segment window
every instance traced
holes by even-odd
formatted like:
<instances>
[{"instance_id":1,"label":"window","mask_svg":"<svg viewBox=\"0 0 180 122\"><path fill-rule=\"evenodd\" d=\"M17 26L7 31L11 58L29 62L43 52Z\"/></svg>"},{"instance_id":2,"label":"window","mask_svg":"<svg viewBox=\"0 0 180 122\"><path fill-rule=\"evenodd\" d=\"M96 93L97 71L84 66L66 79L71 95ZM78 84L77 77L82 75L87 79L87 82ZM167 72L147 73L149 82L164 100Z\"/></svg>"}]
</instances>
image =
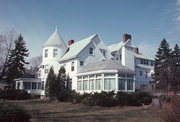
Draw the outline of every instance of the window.
<instances>
[{"instance_id":1,"label":"window","mask_svg":"<svg viewBox=\"0 0 180 122\"><path fill-rule=\"evenodd\" d=\"M82 61L80 61L80 66L84 66L84 62Z\"/></svg>"},{"instance_id":2,"label":"window","mask_svg":"<svg viewBox=\"0 0 180 122\"><path fill-rule=\"evenodd\" d=\"M115 89L116 84L115 86L116 81L115 83L116 79L114 78L105 78L104 81L104 89L107 90L115 90Z\"/></svg>"},{"instance_id":3,"label":"window","mask_svg":"<svg viewBox=\"0 0 180 122\"><path fill-rule=\"evenodd\" d=\"M125 90L125 79L118 79L119 86L118 89L121 90Z\"/></svg>"},{"instance_id":4,"label":"window","mask_svg":"<svg viewBox=\"0 0 180 122\"><path fill-rule=\"evenodd\" d=\"M148 60L142 59L141 60L141 64L148 65Z\"/></svg>"},{"instance_id":5,"label":"window","mask_svg":"<svg viewBox=\"0 0 180 122\"><path fill-rule=\"evenodd\" d=\"M82 90L82 81L78 81L77 84L77 90Z\"/></svg>"},{"instance_id":6,"label":"window","mask_svg":"<svg viewBox=\"0 0 180 122\"><path fill-rule=\"evenodd\" d=\"M44 89L44 81L42 81L41 88L43 91Z\"/></svg>"},{"instance_id":7,"label":"window","mask_svg":"<svg viewBox=\"0 0 180 122\"><path fill-rule=\"evenodd\" d=\"M151 60L151 66L155 65L154 64L153 60L152 62Z\"/></svg>"},{"instance_id":8,"label":"window","mask_svg":"<svg viewBox=\"0 0 180 122\"><path fill-rule=\"evenodd\" d=\"M94 90L94 80L89 80L89 84L90 88L89 86L90 90Z\"/></svg>"},{"instance_id":9,"label":"window","mask_svg":"<svg viewBox=\"0 0 180 122\"><path fill-rule=\"evenodd\" d=\"M88 90L88 80L83 80L83 90Z\"/></svg>"},{"instance_id":10,"label":"window","mask_svg":"<svg viewBox=\"0 0 180 122\"><path fill-rule=\"evenodd\" d=\"M95 90L101 90L101 79L96 79L95 86Z\"/></svg>"},{"instance_id":11,"label":"window","mask_svg":"<svg viewBox=\"0 0 180 122\"><path fill-rule=\"evenodd\" d=\"M146 70L146 77L145 75L146 79L148 76L148 72Z\"/></svg>"},{"instance_id":12,"label":"window","mask_svg":"<svg viewBox=\"0 0 180 122\"><path fill-rule=\"evenodd\" d=\"M45 57L48 57L48 49L46 49L45 52Z\"/></svg>"},{"instance_id":13,"label":"window","mask_svg":"<svg viewBox=\"0 0 180 122\"><path fill-rule=\"evenodd\" d=\"M140 72L140 76L142 76L143 72L141 70Z\"/></svg>"},{"instance_id":14,"label":"window","mask_svg":"<svg viewBox=\"0 0 180 122\"><path fill-rule=\"evenodd\" d=\"M41 89L41 84L42 83L38 82L38 89Z\"/></svg>"},{"instance_id":15,"label":"window","mask_svg":"<svg viewBox=\"0 0 180 122\"><path fill-rule=\"evenodd\" d=\"M24 86L25 91L26 90L31 89L31 82L24 82L23 84Z\"/></svg>"},{"instance_id":16,"label":"window","mask_svg":"<svg viewBox=\"0 0 180 122\"><path fill-rule=\"evenodd\" d=\"M32 82L32 89L36 89L36 82Z\"/></svg>"},{"instance_id":17,"label":"window","mask_svg":"<svg viewBox=\"0 0 180 122\"><path fill-rule=\"evenodd\" d=\"M48 73L49 71L48 65L45 65L45 73Z\"/></svg>"},{"instance_id":18,"label":"window","mask_svg":"<svg viewBox=\"0 0 180 122\"><path fill-rule=\"evenodd\" d=\"M53 52L53 57L57 57L58 53L58 49L54 49Z\"/></svg>"},{"instance_id":19,"label":"window","mask_svg":"<svg viewBox=\"0 0 180 122\"><path fill-rule=\"evenodd\" d=\"M74 71L74 62L72 62L71 65L71 71Z\"/></svg>"},{"instance_id":20,"label":"window","mask_svg":"<svg viewBox=\"0 0 180 122\"><path fill-rule=\"evenodd\" d=\"M129 79L127 81L127 90L133 90L133 80Z\"/></svg>"},{"instance_id":21,"label":"window","mask_svg":"<svg viewBox=\"0 0 180 122\"><path fill-rule=\"evenodd\" d=\"M94 53L94 49L93 48L89 48L89 54L93 55Z\"/></svg>"}]
</instances>

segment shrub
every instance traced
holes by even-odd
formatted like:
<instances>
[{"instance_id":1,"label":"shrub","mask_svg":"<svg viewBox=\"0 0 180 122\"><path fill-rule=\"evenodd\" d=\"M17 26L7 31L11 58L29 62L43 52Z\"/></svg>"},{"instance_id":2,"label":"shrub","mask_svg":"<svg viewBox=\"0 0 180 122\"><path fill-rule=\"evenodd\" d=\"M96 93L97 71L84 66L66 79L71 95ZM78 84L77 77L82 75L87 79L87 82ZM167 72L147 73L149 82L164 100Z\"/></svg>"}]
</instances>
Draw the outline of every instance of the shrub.
<instances>
[{"instance_id":1,"label":"shrub","mask_svg":"<svg viewBox=\"0 0 180 122\"><path fill-rule=\"evenodd\" d=\"M22 106L19 106L12 104L4 102L2 103L0 103L0 109L1 107L0 112L0 122L12 122L10 121L15 122L29 122L30 116L27 112Z\"/></svg>"},{"instance_id":2,"label":"shrub","mask_svg":"<svg viewBox=\"0 0 180 122\"><path fill-rule=\"evenodd\" d=\"M152 101L152 95L148 94L150 93L139 91L132 93L121 92L117 92L116 97L116 98L118 105L123 106L125 105L130 106L139 106L143 104L147 105L151 103Z\"/></svg>"},{"instance_id":3,"label":"shrub","mask_svg":"<svg viewBox=\"0 0 180 122\"><path fill-rule=\"evenodd\" d=\"M123 106L127 105L128 106L132 105L134 100L133 99L133 95L131 94L126 93L128 92L117 92L116 97L117 102L119 106Z\"/></svg>"},{"instance_id":4,"label":"shrub","mask_svg":"<svg viewBox=\"0 0 180 122\"><path fill-rule=\"evenodd\" d=\"M79 94L81 93L78 93L73 90L73 91L70 92L68 96L68 101L74 103L80 103L82 100L82 95Z\"/></svg>"},{"instance_id":5,"label":"shrub","mask_svg":"<svg viewBox=\"0 0 180 122\"><path fill-rule=\"evenodd\" d=\"M3 91L0 87L0 99L3 99Z\"/></svg>"},{"instance_id":6,"label":"shrub","mask_svg":"<svg viewBox=\"0 0 180 122\"><path fill-rule=\"evenodd\" d=\"M151 94L146 92L138 91L139 92L135 92L132 94L133 96L134 103L132 103L136 106L139 106L143 104L145 105L149 105L152 101L152 97L153 98Z\"/></svg>"},{"instance_id":7,"label":"shrub","mask_svg":"<svg viewBox=\"0 0 180 122\"><path fill-rule=\"evenodd\" d=\"M61 91L58 95L57 99L62 102L67 102L70 94L71 94L71 91Z\"/></svg>"},{"instance_id":8,"label":"shrub","mask_svg":"<svg viewBox=\"0 0 180 122\"><path fill-rule=\"evenodd\" d=\"M29 95L25 90L5 90L1 93L3 93L2 97L3 99L16 100L21 100L30 99L31 97L30 93Z\"/></svg>"},{"instance_id":9,"label":"shrub","mask_svg":"<svg viewBox=\"0 0 180 122\"><path fill-rule=\"evenodd\" d=\"M100 93L95 92L95 93L90 95L90 96L85 98L83 101L84 104L92 106L98 105L96 106L102 106L109 107L116 106L117 104L116 100L114 98L115 94L114 91L108 92L103 91Z\"/></svg>"}]
</instances>

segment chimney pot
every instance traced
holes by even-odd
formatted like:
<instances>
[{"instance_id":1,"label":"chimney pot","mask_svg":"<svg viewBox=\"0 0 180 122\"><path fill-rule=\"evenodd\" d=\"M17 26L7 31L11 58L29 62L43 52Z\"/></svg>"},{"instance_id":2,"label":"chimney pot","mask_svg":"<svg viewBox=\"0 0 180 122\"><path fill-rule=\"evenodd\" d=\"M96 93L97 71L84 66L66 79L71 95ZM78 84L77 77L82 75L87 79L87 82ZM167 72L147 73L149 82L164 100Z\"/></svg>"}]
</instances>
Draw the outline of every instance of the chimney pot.
<instances>
[{"instance_id":1,"label":"chimney pot","mask_svg":"<svg viewBox=\"0 0 180 122\"><path fill-rule=\"evenodd\" d=\"M68 46L73 44L74 42L74 40L69 40L68 42Z\"/></svg>"},{"instance_id":2,"label":"chimney pot","mask_svg":"<svg viewBox=\"0 0 180 122\"><path fill-rule=\"evenodd\" d=\"M138 48L134 48L134 53L139 54L139 49Z\"/></svg>"},{"instance_id":3,"label":"chimney pot","mask_svg":"<svg viewBox=\"0 0 180 122\"><path fill-rule=\"evenodd\" d=\"M129 34L123 34L123 41L124 43L128 41L130 39L131 41L131 35Z\"/></svg>"}]
</instances>

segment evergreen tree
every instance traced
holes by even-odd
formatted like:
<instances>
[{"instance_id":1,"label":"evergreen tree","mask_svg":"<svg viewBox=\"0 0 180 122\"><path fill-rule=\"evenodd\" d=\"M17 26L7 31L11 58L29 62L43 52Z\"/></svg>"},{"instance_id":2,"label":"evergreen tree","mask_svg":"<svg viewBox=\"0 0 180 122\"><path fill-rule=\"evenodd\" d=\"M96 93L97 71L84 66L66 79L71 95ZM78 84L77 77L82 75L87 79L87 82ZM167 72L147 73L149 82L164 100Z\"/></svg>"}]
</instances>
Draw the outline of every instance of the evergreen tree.
<instances>
[{"instance_id":1,"label":"evergreen tree","mask_svg":"<svg viewBox=\"0 0 180 122\"><path fill-rule=\"evenodd\" d=\"M66 86L66 80L67 80L66 76L66 72L64 67L62 66L59 71L57 78L57 93L61 93L60 92L65 90Z\"/></svg>"},{"instance_id":2,"label":"evergreen tree","mask_svg":"<svg viewBox=\"0 0 180 122\"><path fill-rule=\"evenodd\" d=\"M6 78L7 82L8 82L12 84L12 88L16 88L15 87L14 79L17 78L23 77L22 76L25 72L25 65L30 63L25 61L25 57L28 57L29 53L28 54L28 49L26 49L26 44L22 36L20 34L18 38L14 43L15 43L15 48L12 50L10 50L10 54L8 58L7 65L7 80Z\"/></svg>"},{"instance_id":3,"label":"evergreen tree","mask_svg":"<svg viewBox=\"0 0 180 122\"><path fill-rule=\"evenodd\" d=\"M166 91L168 91L170 86L171 80L171 62L172 57L171 48L170 50L169 45L165 39L163 39L158 49L155 60L155 69L154 67L155 73L155 80L158 84L157 83L157 88L164 89Z\"/></svg>"},{"instance_id":4,"label":"evergreen tree","mask_svg":"<svg viewBox=\"0 0 180 122\"><path fill-rule=\"evenodd\" d=\"M175 91L180 90L180 49L178 45L179 44L176 44L172 53L172 57L173 55L172 60L172 65L173 63L172 67L172 71L173 81L172 87L174 90Z\"/></svg>"},{"instance_id":5,"label":"evergreen tree","mask_svg":"<svg viewBox=\"0 0 180 122\"><path fill-rule=\"evenodd\" d=\"M45 88L45 95L50 97L54 97L55 91L54 87L56 84L55 85L56 80L56 76L54 72L53 67L51 67L47 77Z\"/></svg>"}]
</instances>

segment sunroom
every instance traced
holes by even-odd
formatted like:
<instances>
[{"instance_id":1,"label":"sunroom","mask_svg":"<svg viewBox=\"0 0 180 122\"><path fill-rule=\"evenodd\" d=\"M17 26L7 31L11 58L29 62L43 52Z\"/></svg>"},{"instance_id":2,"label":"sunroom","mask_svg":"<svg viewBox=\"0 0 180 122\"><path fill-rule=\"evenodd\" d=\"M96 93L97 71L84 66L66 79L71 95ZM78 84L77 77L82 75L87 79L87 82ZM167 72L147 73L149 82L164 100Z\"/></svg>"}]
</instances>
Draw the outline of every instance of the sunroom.
<instances>
[{"instance_id":1,"label":"sunroom","mask_svg":"<svg viewBox=\"0 0 180 122\"><path fill-rule=\"evenodd\" d=\"M115 91L134 92L135 90L135 82L134 71L112 60L104 60L106 61L102 61L95 63L88 64L87 66L86 66L78 73L77 78L77 91L81 93L86 92L93 92L110 91L114 90Z\"/></svg>"}]
</instances>

